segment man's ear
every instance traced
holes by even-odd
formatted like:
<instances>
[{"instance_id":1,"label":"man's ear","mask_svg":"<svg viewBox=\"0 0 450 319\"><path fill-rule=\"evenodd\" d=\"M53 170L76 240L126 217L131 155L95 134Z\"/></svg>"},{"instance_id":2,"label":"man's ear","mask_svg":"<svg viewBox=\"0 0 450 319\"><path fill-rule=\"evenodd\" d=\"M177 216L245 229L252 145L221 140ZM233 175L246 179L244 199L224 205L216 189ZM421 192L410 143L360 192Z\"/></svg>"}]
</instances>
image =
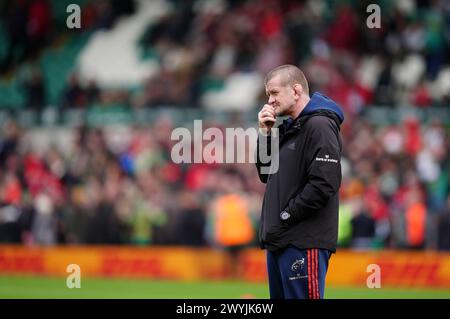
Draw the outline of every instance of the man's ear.
<instances>
[{"instance_id":1,"label":"man's ear","mask_svg":"<svg viewBox=\"0 0 450 319\"><path fill-rule=\"evenodd\" d=\"M294 87L295 94L300 98L303 93L303 89L302 85L297 83L298 84L294 84L293 89Z\"/></svg>"}]
</instances>

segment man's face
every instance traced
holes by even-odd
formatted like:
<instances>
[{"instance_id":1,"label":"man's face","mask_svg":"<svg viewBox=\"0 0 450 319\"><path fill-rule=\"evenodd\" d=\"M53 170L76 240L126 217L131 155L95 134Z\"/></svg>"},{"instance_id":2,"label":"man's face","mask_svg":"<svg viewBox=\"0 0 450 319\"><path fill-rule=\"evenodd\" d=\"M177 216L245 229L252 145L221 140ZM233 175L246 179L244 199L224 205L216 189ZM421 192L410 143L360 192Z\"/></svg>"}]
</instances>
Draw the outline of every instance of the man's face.
<instances>
[{"instance_id":1,"label":"man's face","mask_svg":"<svg viewBox=\"0 0 450 319\"><path fill-rule=\"evenodd\" d=\"M296 102L296 97L294 87L289 85L285 85L282 80L282 75L278 74L269 80L266 85L266 93L268 97L268 104L274 107L277 116L283 116L288 115L294 106Z\"/></svg>"}]
</instances>

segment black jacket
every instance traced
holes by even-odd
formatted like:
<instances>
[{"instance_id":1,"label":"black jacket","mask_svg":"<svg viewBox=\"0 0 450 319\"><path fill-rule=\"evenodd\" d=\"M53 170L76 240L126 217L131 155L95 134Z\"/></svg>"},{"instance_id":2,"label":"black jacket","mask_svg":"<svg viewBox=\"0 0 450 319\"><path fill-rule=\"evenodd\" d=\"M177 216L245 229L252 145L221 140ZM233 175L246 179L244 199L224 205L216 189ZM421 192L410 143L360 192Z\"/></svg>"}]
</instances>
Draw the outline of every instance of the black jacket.
<instances>
[{"instance_id":1,"label":"black jacket","mask_svg":"<svg viewBox=\"0 0 450 319\"><path fill-rule=\"evenodd\" d=\"M341 182L341 160L342 144L339 132L344 116L339 106L330 99L319 93L315 93L298 118L285 120L278 128L279 138L279 158L276 154L276 144L271 144L271 138L276 137L276 131L272 130L271 136L267 137L260 135L258 140L256 169L262 182L267 184L262 207L260 231L260 239L261 247L273 251L286 247L290 244L300 249L315 248L327 249L336 252L338 229L338 213L339 203L338 192ZM267 159L260 154L270 154L270 161L267 165ZM272 171L267 174L261 169L267 169L269 164Z\"/></svg>"}]
</instances>

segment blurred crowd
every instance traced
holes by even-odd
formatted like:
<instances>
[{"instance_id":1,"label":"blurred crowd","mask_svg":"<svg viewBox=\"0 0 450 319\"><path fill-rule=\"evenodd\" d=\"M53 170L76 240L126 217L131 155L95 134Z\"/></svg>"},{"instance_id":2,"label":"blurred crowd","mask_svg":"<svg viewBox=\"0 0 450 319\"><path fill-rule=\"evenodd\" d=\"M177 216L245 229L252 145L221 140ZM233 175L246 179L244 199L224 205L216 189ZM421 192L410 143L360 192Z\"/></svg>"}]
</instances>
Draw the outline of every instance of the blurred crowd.
<instances>
[{"instance_id":1,"label":"blurred crowd","mask_svg":"<svg viewBox=\"0 0 450 319\"><path fill-rule=\"evenodd\" d=\"M344 142L343 177L343 184L341 188L340 229L340 244L364 248L370 247L425 248L449 249L450 187L449 130L439 119L435 119L426 124L420 122L417 118L409 117L399 124L377 127L363 120L357 120L344 126L342 133Z\"/></svg>"},{"instance_id":2,"label":"blurred crowd","mask_svg":"<svg viewBox=\"0 0 450 319\"><path fill-rule=\"evenodd\" d=\"M298 65L304 70L310 82L311 91L321 91L343 105L348 113L359 113L364 106L369 104L430 106L435 105L448 105L450 101L450 4L446 1L380 1L381 28L369 29L366 23L369 15L366 11L368 5L378 1L289 1L269 0L262 7L258 1L204 1L186 1L172 1L178 4L175 10L160 20L144 40L161 58L161 70L144 85L145 90L141 102L144 106L165 103L180 105L205 105L219 102L202 100L202 96L210 90L219 90L235 73L254 73L262 75L279 65L288 63Z\"/></svg>"},{"instance_id":3,"label":"blurred crowd","mask_svg":"<svg viewBox=\"0 0 450 319\"><path fill-rule=\"evenodd\" d=\"M211 108L236 108L235 102L226 104L226 101L248 101L249 88L261 85L261 77L273 67L287 63L298 65L304 70L310 82L311 91L321 91L343 105L347 113L357 114L367 105L410 105L422 107L433 105L444 106L450 104L450 2L443 0L363 1L345 0L340 1L318 0L269 0L262 6L256 0L240 1L233 0L189 1L167 0L172 9L151 23L139 43L143 52L150 52L158 66L156 73L141 84L141 89L135 92L125 90L106 98L105 103L123 102L134 107L150 107L160 105L199 106ZM3 8L3 23L6 27L8 48L2 64L4 71L53 42L57 33L52 23L51 1L46 0L21 0ZM134 13L139 1L123 1L103 0L96 2L87 1L82 3L83 27L79 32L111 28L121 15ZM30 75L25 85L30 105L40 108L47 105L45 97L36 99L34 95L45 95L46 81L44 77ZM367 6L376 2L380 7L380 28L369 28ZM69 100L63 92L60 103L70 107L88 107L92 101ZM75 74L67 75L67 91L73 87ZM28 85L36 82L45 89L31 91ZM256 107L263 96L262 91L260 99L248 102L249 107ZM79 87L98 86L98 83L85 83ZM215 99L214 92L222 91L221 99Z\"/></svg>"},{"instance_id":4,"label":"blurred crowd","mask_svg":"<svg viewBox=\"0 0 450 319\"><path fill-rule=\"evenodd\" d=\"M62 6L53 0L19 0L15 1L0 1L0 26L5 36L0 59L0 74L14 71L14 68L27 61L36 62L41 52L61 40L61 36L66 34L70 30L65 27L67 16L74 11L67 11L65 7L71 4L81 4L81 19L84 31L93 31L111 28L119 17L133 13L135 9L133 0L68 1L58 1L64 5Z\"/></svg>"},{"instance_id":5,"label":"blurred crowd","mask_svg":"<svg viewBox=\"0 0 450 319\"><path fill-rule=\"evenodd\" d=\"M29 135L35 133L20 128L12 122L5 126L0 142L0 241L46 245L67 243L141 244L209 246L234 248L257 245L257 233L264 186L259 180L254 164L216 164L196 163L174 164L171 158L171 150L175 143L170 137L174 124L169 118L163 118L143 127L128 127L122 130L81 127L69 130L71 138L65 148L54 146L37 150L30 142ZM450 249L450 171L448 130L437 120L425 125L412 118L401 125L377 127L361 119L343 125L344 154L342 162L343 180L341 190L339 245L343 247L372 248ZM233 126L237 123L223 123L221 128Z\"/></svg>"},{"instance_id":6,"label":"blurred crowd","mask_svg":"<svg viewBox=\"0 0 450 319\"><path fill-rule=\"evenodd\" d=\"M65 152L56 147L35 151L27 138L27 133L12 122L7 125L0 141L0 242L20 242L31 245L36 244L48 245L62 243L142 244L221 245L229 246L250 245L254 243L263 186L257 182L256 170L252 164L233 165L203 164L178 165L173 163L170 156L173 143L170 139L172 124L169 119L162 119L145 128L130 128L120 134L120 144L114 143L114 137L99 129L93 129L82 126L73 131L70 148Z\"/></svg>"}]
</instances>

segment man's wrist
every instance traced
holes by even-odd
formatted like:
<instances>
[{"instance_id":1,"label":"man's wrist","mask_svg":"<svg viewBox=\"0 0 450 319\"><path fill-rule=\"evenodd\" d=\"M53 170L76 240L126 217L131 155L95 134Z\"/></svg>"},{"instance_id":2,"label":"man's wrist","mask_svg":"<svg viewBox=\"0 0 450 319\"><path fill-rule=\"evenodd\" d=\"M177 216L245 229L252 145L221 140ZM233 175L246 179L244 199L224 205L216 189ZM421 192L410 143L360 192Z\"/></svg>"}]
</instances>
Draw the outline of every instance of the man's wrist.
<instances>
[{"instance_id":1,"label":"man's wrist","mask_svg":"<svg viewBox=\"0 0 450 319\"><path fill-rule=\"evenodd\" d=\"M270 134L271 129L270 128L260 127L258 129L260 135L267 136L271 135Z\"/></svg>"}]
</instances>

